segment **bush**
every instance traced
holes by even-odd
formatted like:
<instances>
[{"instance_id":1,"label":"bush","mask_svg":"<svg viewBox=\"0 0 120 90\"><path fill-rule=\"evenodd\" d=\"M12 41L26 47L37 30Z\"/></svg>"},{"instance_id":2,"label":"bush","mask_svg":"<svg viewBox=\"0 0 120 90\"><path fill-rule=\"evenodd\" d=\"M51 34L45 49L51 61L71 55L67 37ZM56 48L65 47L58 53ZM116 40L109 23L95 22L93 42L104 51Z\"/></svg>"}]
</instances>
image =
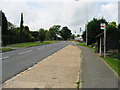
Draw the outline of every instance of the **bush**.
<instances>
[{"instance_id":1,"label":"bush","mask_svg":"<svg viewBox=\"0 0 120 90\"><path fill-rule=\"evenodd\" d=\"M2 37L2 46L5 46L9 44L12 44L21 42L21 38L18 36L14 37L16 36L4 35Z\"/></svg>"}]
</instances>

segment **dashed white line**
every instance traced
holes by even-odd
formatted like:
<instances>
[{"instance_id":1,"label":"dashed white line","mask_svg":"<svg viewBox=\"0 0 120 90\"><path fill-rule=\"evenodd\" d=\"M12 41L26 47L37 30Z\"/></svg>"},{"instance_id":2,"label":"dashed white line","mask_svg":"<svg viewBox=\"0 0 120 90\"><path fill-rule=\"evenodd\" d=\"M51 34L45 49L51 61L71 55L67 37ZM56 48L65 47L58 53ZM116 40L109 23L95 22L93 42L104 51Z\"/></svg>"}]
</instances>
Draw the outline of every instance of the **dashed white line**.
<instances>
[{"instance_id":1,"label":"dashed white line","mask_svg":"<svg viewBox=\"0 0 120 90\"><path fill-rule=\"evenodd\" d=\"M45 47L39 47L41 48L37 48L39 49L43 49Z\"/></svg>"},{"instance_id":2,"label":"dashed white line","mask_svg":"<svg viewBox=\"0 0 120 90\"><path fill-rule=\"evenodd\" d=\"M27 51L26 52L26 53L31 52L33 51L31 50Z\"/></svg>"},{"instance_id":3,"label":"dashed white line","mask_svg":"<svg viewBox=\"0 0 120 90\"><path fill-rule=\"evenodd\" d=\"M20 55L23 54L27 53L32 52L32 50L28 50L30 51L27 51L19 53Z\"/></svg>"},{"instance_id":4,"label":"dashed white line","mask_svg":"<svg viewBox=\"0 0 120 90\"><path fill-rule=\"evenodd\" d=\"M5 59L9 58L9 56L5 56L7 57L0 58L1 59Z\"/></svg>"}]
</instances>

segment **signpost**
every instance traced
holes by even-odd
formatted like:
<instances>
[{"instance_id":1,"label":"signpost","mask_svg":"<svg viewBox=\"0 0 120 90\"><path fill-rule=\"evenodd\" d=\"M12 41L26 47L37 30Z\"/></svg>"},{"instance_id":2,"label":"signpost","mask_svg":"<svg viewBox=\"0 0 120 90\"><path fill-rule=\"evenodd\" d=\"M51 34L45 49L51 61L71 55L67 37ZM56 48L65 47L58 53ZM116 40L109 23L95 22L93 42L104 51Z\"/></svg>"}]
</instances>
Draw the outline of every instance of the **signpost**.
<instances>
[{"instance_id":1,"label":"signpost","mask_svg":"<svg viewBox=\"0 0 120 90\"><path fill-rule=\"evenodd\" d=\"M101 29L105 30L104 31L104 58L106 55L106 27L105 23L101 23L100 28Z\"/></svg>"}]
</instances>

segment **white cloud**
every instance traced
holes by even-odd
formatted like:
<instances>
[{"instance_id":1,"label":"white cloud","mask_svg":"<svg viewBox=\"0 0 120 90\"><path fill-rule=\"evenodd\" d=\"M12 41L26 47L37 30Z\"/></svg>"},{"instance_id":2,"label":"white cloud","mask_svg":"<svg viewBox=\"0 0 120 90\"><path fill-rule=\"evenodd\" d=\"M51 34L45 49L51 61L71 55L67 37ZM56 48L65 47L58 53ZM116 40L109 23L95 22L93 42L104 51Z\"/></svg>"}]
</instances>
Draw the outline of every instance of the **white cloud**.
<instances>
[{"instance_id":1,"label":"white cloud","mask_svg":"<svg viewBox=\"0 0 120 90\"><path fill-rule=\"evenodd\" d=\"M100 13L98 14L99 18L100 16L104 16L108 21L114 21L118 22L118 4L116 3L109 3L106 5L102 5L100 9Z\"/></svg>"},{"instance_id":2,"label":"white cloud","mask_svg":"<svg viewBox=\"0 0 120 90\"><path fill-rule=\"evenodd\" d=\"M84 30L84 26L86 22L86 3L84 2L80 2L81 1L77 2L37 2L29 2L31 3L25 2L4 2L0 3L0 9L2 9L5 13L8 20L13 23L19 26L20 18L20 13L23 12L24 14L24 24L29 26L30 28L30 30L37 30L42 27L42 28L49 29L49 27L55 24L59 24L63 26L68 26L72 31L73 32L76 30L79 34L79 29L81 26ZM94 17L96 17L100 18L103 16L109 21L113 21L113 20L117 21L117 3L108 3L104 4L104 3L101 4L97 2L90 2L88 3L87 4L87 12L88 20L90 20Z\"/></svg>"}]
</instances>

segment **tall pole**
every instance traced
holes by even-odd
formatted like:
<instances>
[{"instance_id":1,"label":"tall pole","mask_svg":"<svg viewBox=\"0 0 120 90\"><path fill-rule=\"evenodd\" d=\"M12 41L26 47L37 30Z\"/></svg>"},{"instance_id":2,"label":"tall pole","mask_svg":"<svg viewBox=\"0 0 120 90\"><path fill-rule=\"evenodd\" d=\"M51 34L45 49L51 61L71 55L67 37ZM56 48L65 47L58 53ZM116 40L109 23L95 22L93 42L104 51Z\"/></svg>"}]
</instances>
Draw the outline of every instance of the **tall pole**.
<instances>
[{"instance_id":1,"label":"tall pole","mask_svg":"<svg viewBox=\"0 0 120 90\"><path fill-rule=\"evenodd\" d=\"M104 58L106 55L106 26L105 24L104 33Z\"/></svg>"},{"instance_id":2,"label":"tall pole","mask_svg":"<svg viewBox=\"0 0 120 90\"><path fill-rule=\"evenodd\" d=\"M22 43L22 38L23 26L23 13L21 13L21 17L20 26L20 33L21 41Z\"/></svg>"},{"instance_id":3,"label":"tall pole","mask_svg":"<svg viewBox=\"0 0 120 90\"><path fill-rule=\"evenodd\" d=\"M87 0L86 1L86 22L85 26L86 34L86 47L88 44L88 38L87 25L88 20L87 11Z\"/></svg>"},{"instance_id":4,"label":"tall pole","mask_svg":"<svg viewBox=\"0 0 120 90\"><path fill-rule=\"evenodd\" d=\"M106 55L106 24L105 23L101 23L100 28L104 30L104 58Z\"/></svg>"},{"instance_id":5,"label":"tall pole","mask_svg":"<svg viewBox=\"0 0 120 90\"><path fill-rule=\"evenodd\" d=\"M1 26L3 25L0 25L0 48L2 45L2 38L1 40L2 36L1 31L2 31ZM1 58L1 57L0 56L0 58Z\"/></svg>"},{"instance_id":6,"label":"tall pole","mask_svg":"<svg viewBox=\"0 0 120 90\"><path fill-rule=\"evenodd\" d=\"M100 47L99 52L100 50L100 56L102 54L102 50L101 52L102 48L102 40L100 36Z\"/></svg>"},{"instance_id":7,"label":"tall pole","mask_svg":"<svg viewBox=\"0 0 120 90\"><path fill-rule=\"evenodd\" d=\"M86 36L86 47L88 44L88 37L87 28L87 24L85 24Z\"/></svg>"}]
</instances>

